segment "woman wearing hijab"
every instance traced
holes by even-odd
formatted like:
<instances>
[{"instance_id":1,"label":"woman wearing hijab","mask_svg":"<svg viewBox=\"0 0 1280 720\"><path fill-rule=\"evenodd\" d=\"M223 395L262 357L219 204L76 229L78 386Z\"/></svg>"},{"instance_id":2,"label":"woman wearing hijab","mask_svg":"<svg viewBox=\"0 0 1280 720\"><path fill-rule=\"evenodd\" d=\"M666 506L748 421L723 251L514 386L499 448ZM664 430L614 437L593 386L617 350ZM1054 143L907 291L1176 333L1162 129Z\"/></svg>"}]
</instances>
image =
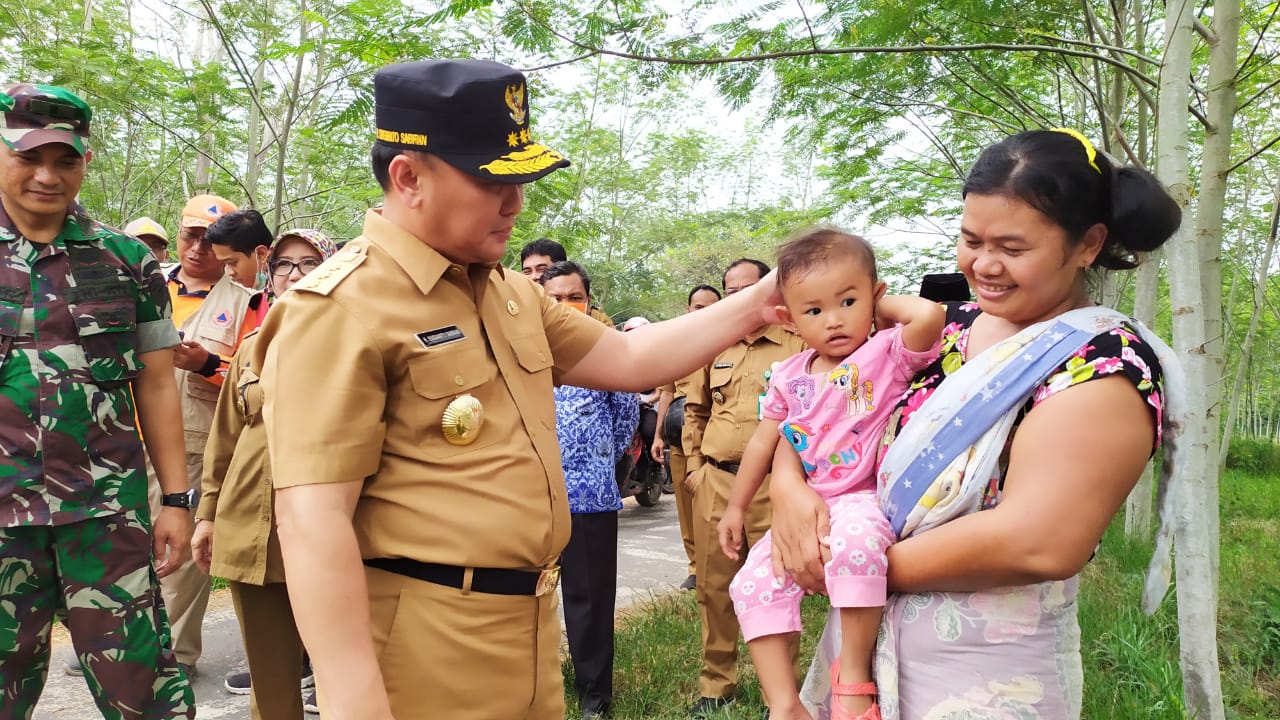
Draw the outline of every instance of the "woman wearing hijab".
<instances>
[{"instance_id":1,"label":"woman wearing hijab","mask_svg":"<svg viewBox=\"0 0 1280 720\"><path fill-rule=\"evenodd\" d=\"M305 711L299 690L311 677L286 590L283 562L275 524L271 469L262 414L263 398L251 360L257 331L247 336L232 360L219 398L205 456L205 468L192 545L195 560L204 571L228 579L249 663L248 677L228 676L227 687L232 692L250 691L252 717L256 720L299 720ZM336 251L334 243L317 230L297 229L280 234L267 258L269 298L282 295ZM307 703L314 707L314 691Z\"/></svg>"}]
</instances>

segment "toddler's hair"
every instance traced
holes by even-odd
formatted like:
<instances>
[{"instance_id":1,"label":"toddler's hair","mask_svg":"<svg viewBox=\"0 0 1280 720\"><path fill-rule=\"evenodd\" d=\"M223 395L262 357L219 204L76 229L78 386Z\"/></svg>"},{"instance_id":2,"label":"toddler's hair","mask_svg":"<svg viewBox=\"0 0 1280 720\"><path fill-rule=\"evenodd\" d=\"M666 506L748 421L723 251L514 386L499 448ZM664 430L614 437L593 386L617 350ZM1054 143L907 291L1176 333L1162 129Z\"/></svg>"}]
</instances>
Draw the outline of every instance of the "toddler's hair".
<instances>
[{"instance_id":1,"label":"toddler's hair","mask_svg":"<svg viewBox=\"0 0 1280 720\"><path fill-rule=\"evenodd\" d=\"M777 259L778 285L783 286L793 279L804 275L817 268L841 258L851 258L859 262L869 273L873 282L878 281L874 251L868 242L862 237L845 232L833 227L817 227L801 231L779 248Z\"/></svg>"}]
</instances>

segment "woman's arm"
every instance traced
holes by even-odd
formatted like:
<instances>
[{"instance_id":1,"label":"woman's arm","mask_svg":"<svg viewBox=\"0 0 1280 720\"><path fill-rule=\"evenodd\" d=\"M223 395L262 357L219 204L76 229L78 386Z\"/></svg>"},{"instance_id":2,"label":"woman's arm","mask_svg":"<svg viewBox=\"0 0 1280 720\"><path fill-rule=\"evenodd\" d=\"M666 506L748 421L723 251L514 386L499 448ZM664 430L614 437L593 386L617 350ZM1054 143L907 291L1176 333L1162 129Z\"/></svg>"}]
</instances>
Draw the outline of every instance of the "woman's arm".
<instances>
[{"instance_id":1,"label":"woman's arm","mask_svg":"<svg viewBox=\"0 0 1280 720\"><path fill-rule=\"evenodd\" d=\"M1091 556L1102 534L1126 498L1146 464L1154 442L1155 425L1150 411L1128 378L1114 376L1079 384L1046 399L1029 412L1015 432L1001 502L994 508L965 516L907 539L889 548L889 590L898 592L969 591L1069 578L1079 572Z\"/></svg>"},{"instance_id":2,"label":"woman's arm","mask_svg":"<svg viewBox=\"0 0 1280 720\"><path fill-rule=\"evenodd\" d=\"M799 456L789 443L777 443L773 461L770 488L772 518L771 523L773 572L781 580L787 575L809 593L825 592L825 577L823 565L831 556L825 541L830 533L829 511L825 502L805 481L805 474Z\"/></svg>"}]
</instances>

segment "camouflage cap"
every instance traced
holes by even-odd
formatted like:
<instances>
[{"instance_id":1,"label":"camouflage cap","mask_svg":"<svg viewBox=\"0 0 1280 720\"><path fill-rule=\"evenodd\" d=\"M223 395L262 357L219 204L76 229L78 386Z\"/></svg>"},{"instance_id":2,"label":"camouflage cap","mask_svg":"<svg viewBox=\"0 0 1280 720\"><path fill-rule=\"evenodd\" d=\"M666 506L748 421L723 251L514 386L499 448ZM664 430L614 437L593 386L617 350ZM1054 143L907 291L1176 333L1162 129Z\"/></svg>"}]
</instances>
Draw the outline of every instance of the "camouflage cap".
<instances>
[{"instance_id":1,"label":"camouflage cap","mask_svg":"<svg viewBox=\"0 0 1280 720\"><path fill-rule=\"evenodd\" d=\"M91 107L81 98L63 87L23 83L8 85L0 95L0 139L14 151L26 151L50 143L62 143L72 146L82 157L87 151L87 139L90 135Z\"/></svg>"}]
</instances>

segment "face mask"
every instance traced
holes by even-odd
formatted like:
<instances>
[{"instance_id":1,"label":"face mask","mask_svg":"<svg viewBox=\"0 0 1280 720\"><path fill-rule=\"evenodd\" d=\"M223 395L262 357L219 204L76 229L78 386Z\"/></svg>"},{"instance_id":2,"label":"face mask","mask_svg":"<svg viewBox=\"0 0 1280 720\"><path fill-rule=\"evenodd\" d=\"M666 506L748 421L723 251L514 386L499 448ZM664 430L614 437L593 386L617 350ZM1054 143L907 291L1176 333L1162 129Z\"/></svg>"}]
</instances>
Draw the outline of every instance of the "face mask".
<instances>
[{"instance_id":1,"label":"face mask","mask_svg":"<svg viewBox=\"0 0 1280 720\"><path fill-rule=\"evenodd\" d=\"M587 302L580 302L566 301L562 303L576 310L585 314L588 312L588 306Z\"/></svg>"},{"instance_id":2,"label":"face mask","mask_svg":"<svg viewBox=\"0 0 1280 720\"><path fill-rule=\"evenodd\" d=\"M255 251L255 258L256 268L254 290L262 290L267 287L268 279L268 274L264 271L265 263Z\"/></svg>"}]
</instances>

